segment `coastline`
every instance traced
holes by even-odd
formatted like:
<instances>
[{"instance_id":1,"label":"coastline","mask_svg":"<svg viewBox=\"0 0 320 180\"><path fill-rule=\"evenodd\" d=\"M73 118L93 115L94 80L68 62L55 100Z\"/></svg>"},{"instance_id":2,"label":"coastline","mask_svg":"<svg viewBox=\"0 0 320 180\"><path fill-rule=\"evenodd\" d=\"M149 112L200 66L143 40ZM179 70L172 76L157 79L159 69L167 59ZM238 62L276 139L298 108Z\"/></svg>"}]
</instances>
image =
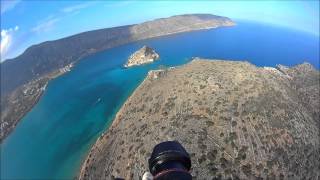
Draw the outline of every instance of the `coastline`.
<instances>
[{"instance_id":1,"label":"coastline","mask_svg":"<svg viewBox=\"0 0 320 180\"><path fill-rule=\"evenodd\" d=\"M73 66L78 62L88 56L96 53L99 52L107 50L124 45L131 43L138 42L138 41L150 39L164 37L183 33L187 33L195 31L199 31L203 30L214 29L221 27L226 27L235 26L236 24L235 22L229 19L229 21L223 24L207 26L207 27L199 27L195 29L182 29L178 31L174 31L169 33L163 34L157 34L140 38L139 37L133 40L124 43L109 47L105 47L101 49L97 50L98 49L90 49L87 51L74 61L63 67L41 78L42 80L47 81L44 83L49 83L50 80L54 79L67 72L69 72L68 71L63 72L63 70L61 73L61 69L65 69L67 67L71 65L70 69L69 67L69 71L70 71ZM42 91L41 94L36 96L40 96L33 100L29 108L20 115L18 119L15 119L15 125L10 127L8 131L6 129L4 135L2 133L0 139L0 144L6 139L21 120L28 112L32 110L32 109L37 103L40 99L43 93ZM1 120L6 123L6 121L2 120L7 118L5 117ZM9 94L7 95L11 97L13 93ZM23 87L24 85L21 86L16 89L18 89ZM31 81L28 83L32 83L35 81ZM43 88L43 86L42 85L39 89ZM201 26L201 23L197 23L200 25ZM36 84L37 86L40 84Z\"/></svg>"},{"instance_id":2,"label":"coastline","mask_svg":"<svg viewBox=\"0 0 320 180\"><path fill-rule=\"evenodd\" d=\"M112 122L109 127L105 129L102 133L96 140L90 148L90 150L86 156L82 161L80 167L80 168L76 176L76 179L79 179L84 176L85 168L86 170L87 165L91 160L92 153L94 153L94 149L98 149L99 147L99 141L104 138L106 139L109 137L107 137L108 132L118 125L120 122L120 118L122 110L123 112L123 107L124 107L128 106L128 102L132 99L137 92L137 90L141 88L144 84L144 82L148 80L150 74L149 74L151 71L149 71L147 75L139 85L136 89L134 89L130 96L127 98L123 104L116 113L116 114L113 119ZM160 71L162 70L158 70L156 71ZM151 70L153 71L155 70Z\"/></svg>"},{"instance_id":3,"label":"coastline","mask_svg":"<svg viewBox=\"0 0 320 180\"><path fill-rule=\"evenodd\" d=\"M118 77L123 77L120 82L129 82L124 78L127 73L131 82L138 78L133 78L139 76L139 82L135 82L134 85L130 85L130 91L126 90L124 94L122 90L120 92L119 90L121 101L116 100L117 108L112 111L112 118L108 109L112 107L108 105L108 108L100 108L96 114L102 115L106 110L108 113L107 118L100 117L95 120L96 124L102 124L98 126L100 127L104 124L106 124L103 129L110 126L114 117L120 106L122 106L127 98L132 94L134 89L136 89L146 76L149 70L161 68L165 67L178 66L185 64L189 61L191 57L198 56L207 57L205 58L214 57L222 57L224 56L223 51L230 46L224 47L215 47L221 51L221 53L217 53L210 51L212 44L224 43L225 35L229 35L233 36L238 37L233 40L239 40L241 36L241 29L247 29L244 27L252 27L250 26L242 25L239 21L239 26L235 27L227 28L218 28L217 30L213 29L208 31L204 30L200 32L195 32L187 33L183 35L175 35L168 37L160 38L134 43L132 43L109 50L92 55L84 60L77 63L77 67L74 68L70 74L66 75L66 77L58 78L58 84L55 80L50 82L49 86L44 95L39 103L32 111L37 110L38 112L39 106L46 109L51 113L56 111L50 111L50 101L45 100L48 99L56 94L52 89L63 91L63 85L60 84L60 80L64 84L74 77L81 76L78 80L80 84L85 79L89 80L93 78L97 78L100 79L99 82L103 82L103 77L99 76L91 77L83 76L80 74L87 74L80 71L90 71L91 67L98 67L100 74L108 74L107 77L113 81L118 85L123 84L118 81ZM134 49L136 49L144 44L149 45L155 44L155 49L158 49L163 56L162 60L158 63L154 63L150 65L138 67L131 70L126 70L121 67L123 63L118 61L124 61ZM72 163L68 162L64 167L72 167L72 171L67 171L67 168L65 173L59 170L56 177L60 178L67 177L72 179L79 173L78 169L80 169L80 161L83 161L90 149L89 149L97 139L101 133L105 131L100 128L95 128L95 130L99 129L99 133L95 137L90 139L90 145L86 145L82 152L81 156L77 155L76 163ZM31 116L33 119L37 119L37 113L32 112L22 121L26 120L26 122L22 122L17 128L15 132L11 136L17 136L14 134L20 134L18 138L14 138L15 140L13 142L13 138L9 137L7 142L11 144L14 142L18 143L30 134L33 134L33 131L26 132L21 135L20 130L21 130L20 126L25 127L26 124L32 125L29 120ZM259 48L252 48L253 53L257 53L257 58L248 58L249 62L259 67L267 66L270 67L275 67L276 64L270 63L257 62L257 60L263 58L263 55L259 55ZM63 139L65 139L61 141L67 142L71 142L70 141L74 135L68 130L68 126L73 125L71 124L55 130L59 132L58 136ZM194 48L201 50L201 54L193 54L188 51L183 51L188 49L187 42L195 42L191 39L194 38L196 43ZM119 64L113 67L117 69L113 72L120 72L120 74L116 73L109 73L109 69L107 65L107 61L100 61L101 58L108 59L112 58L114 57L112 62L110 63L115 64ZM289 63L289 58L288 56L288 60L279 60L278 63L283 64L290 67L296 64L299 64L303 62L302 60L292 61L295 63ZM108 99L113 102L113 96L109 97L112 91L107 90L110 88L102 88L99 92L103 92ZM291 59L299 56L298 51L308 57L308 53L303 51L299 51L299 49L295 49L295 53L290 56L290 60ZM48 123L51 123L52 116L50 114L49 119L45 119L45 116L41 116L44 121L41 122L45 127ZM238 52L231 52L231 51L227 53L237 58L233 59L246 60L239 56L238 58ZM59 146L57 147L55 143L51 145L47 145L49 144L45 142L43 147L50 146L55 150L53 151L59 151ZM47 133L47 135L43 134L41 138L36 137L38 136L33 136L34 140L38 140L47 137L51 137L52 135ZM84 135L84 137L74 137L80 141L84 141L90 135ZM86 129L92 128L89 126L81 126L82 132L86 132ZM29 168L35 171L40 168L35 164ZM96 93L91 93L89 94L97 99L101 96ZM69 98L64 96L61 100L57 100L57 102L62 103ZM254 44L250 43L246 43L242 46L249 48ZM269 60L276 59L279 55L281 58L281 53L278 55L273 55ZM27 162L33 162L31 158L25 158L29 159L26 163L21 162L18 164L24 164L28 166ZM96 92L96 91L93 85L87 92ZM10 151L15 153L14 149L19 149L21 148L16 146L10 149ZM87 114L92 114L89 116L93 118L92 113L80 112L83 116ZM254 32L243 32L243 36L248 35ZM36 153L40 154L45 154L46 150L40 151ZM21 171L17 166L12 170L16 169L17 173ZM215 39L210 40L213 35L218 35ZM90 103L84 106L91 109ZM60 161L59 163L66 164L58 159L53 162ZM32 128L35 133L39 132L37 129ZM65 138L61 137L65 133L70 135L65 136ZM6 157L13 157L16 156L12 153L9 153L12 155ZM87 119L86 121L78 120L84 123L88 123ZM226 59L231 60L231 57L223 57ZM52 131L55 131L53 126L50 125ZM258 35L264 33L255 33L252 35ZM84 87L81 85L79 86L75 86L75 88L80 87ZM127 89L124 85L119 88L123 88ZM281 39L280 35L284 33L279 33L279 39ZM96 109L99 107L92 107L92 109ZM26 147L27 150L33 147ZM102 99L101 103L106 102ZM38 173L33 172L34 176ZM60 146L60 149L66 147ZM121 53L113 54L116 52L120 52ZM62 119L57 121L63 122ZM23 170L25 168L19 167ZM298 39L304 38L303 36ZM265 42L269 42L267 39ZM260 47L259 45L254 47ZM177 46L177 49L173 48ZM63 109L56 106L59 109ZM39 127L39 131L42 130ZM67 156L70 156L69 152ZM107 68L102 68L105 66ZM66 85L71 84L67 83ZM285 38L282 40L286 40ZM148 71L144 71L147 69ZM70 88L66 86L66 88ZM59 96L55 96L58 98ZM72 117L69 118L73 118L73 114ZM212 42L215 41L216 43Z\"/></svg>"},{"instance_id":4,"label":"coastline","mask_svg":"<svg viewBox=\"0 0 320 180\"><path fill-rule=\"evenodd\" d=\"M228 163L235 163L231 160L237 158L237 154L230 150L226 142L213 132L206 130L207 133L212 133L211 136L216 138L217 142L212 143L210 139L201 139L209 142L200 143L197 148L197 141L191 143L188 135L190 128L196 130L188 125L195 124L195 127L210 128L203 125L217 126L215 124L221 121L221 123L227 120L226 118L215 119L215 116L223 116L223 111L212 111L207 103L197 104L204 107L205 111L201 110L196 107L191 114L187 113L182 124L178 121L180 116L173 118L176 122L171 126L172 116L181 110L182 95L178 93L175 97L170 96L170 91L163 91L159 90L164 83L173 84L175 74L176 76L190 78L185 75L195 71L192 78L201 72L201 68L205 68L206 72L210 72L215 76L209 76L205 81L207 85L199 84L190 86L190 83L197 83L197 81L192 81L183 85L186 87L179 87L180 90L195 87L196 94L202 91L215 91L209 96L214 97L218 96L223 97L224 93L217 93L225 91L240 97L231 99L235 100L240 98L242 103L249 103L245 109L240 110L239 116L248 117L248 109L256 103L265 103L260 99L271 98L271 102L278 103L291 103L282 100L277 97L286 98L286 91L282 90L284 88L289 91L294 90L287 86L288 83L301 83L293 78L288 78L287 75L295 77L302 72L307 72L302 78L315 78L312 67L310 71L307 71L311 64L301 64L290 68L281 72L281 67L277 68L269 67L258 67L248 62L242 61L229 61L219 60L212 62L207 62L195 57L191 62L165 70L151 70L145 78L121 107L117 113L110 127L104 131L91 148L81 167L77 176L79 180L101 178L99 179L107 178L113 175L127 179L134 179L140 176L142 171L146 169L144 160L147 159L145 152L150 152L150 148L157 142L162 139L177 139L187 144L187 149L191 149L193 162L199 161L201 152L203 146L218 149L222 152L221 158L225 158ZM160 112L152 112L148 114L141 114L141 111L147 113L148 109L143 109L139 107L144 103L137 104L142 101L147 104L149 97L156 99L160 91L167 94L163 98L178 100L173 103L173 107L165 109L166 115ZM297 140L301 137L295 135L297 129L288 129L277 124L272 124L276 119L271 118L271 123L265 131L285 132L288 134L275 141L286 151L287 144L291 145L291 141L286 141L287 135ZM234 127L226 131L231 134L235 132L239 134L239 139L235 139L237 145L242 143L242 147L246 145L245 135L241 127L246 126L246 132L255 133L256 124L249 121L248 124L237 122L243 126ZM258 167L258 163L253 161L252 157L259 159L266 167L266 162L270 160L266 154L258 155L254 154L254 149L249 149L250 151L248 160L238 164L244 166L250 161ZM207 177L207 167L198 162L194 167L193 172L200 171L200 177ZM158 120L161 121L161 126L165 126L169 133L170 138L161 130L157 129L154 125ZM312 121L312 113L308 109L304 109L310 119L309 125L311 130L317 132L313 127L316 123ZM253 83L260 88L247 88L239 85L248 81ZM164 107L161 104L172 106L161 98L152 104L155 105L160 102L160 107ZM268 168L269 171L279 175L280 173L287 174L288 170L275 171L271 168ZM219 81L221 73L226 75L221 77L231 80L224 84ZM261 123L270 118L263 113L254 115L264 119ZM248 97L242 97L241 93L248 94L252 99L258 101L247 101ZM231 122L221 129L218 127L217 132L224 132L225 128L231 126ZM136 155L132 156L129 146L137 147L135 148ZM258 149L264 147L259 140L252 140L258 145ZM294 112L295 108L285 109L289 106L280 106L285 110ZM133 169L132 164L139 164L140 170ZM181 125L187 122L188 117L189 118L187 127L180 129ZM315 142L316 138L314 133L309 142ZM212 64L216 72L212 72L208 67ZM139 137L131 137L135 132L139 133ZM246 177L243 173L238 175L241 179ZM182 130L177 132L177 131L172 132L172 128ZM269 151L270 156L277 156L271 151ZM184 98L195 98L184 94ZM299 101L309 101L302 98L295 101ZM262 106L268 110L274 107ZM124 148L124 152L118 152L116 151ZM178 87L172 84L171 88L178 88ZM131 111L136 108L141 109L138 111ZM235 88L240 90L229 92ZM124 163L130 169L125 169ZM263 94L257 96L258 91ZM221 98L212 98L216 101ZM217 112L221 112L216 115L211 115ZM269 143L273 146L276 143ZM277 107L273 111L278 111ZM232 69L225 70L227 67ZM198 136L202 135L199 131ZM268 176L265 173L263 177ZM296 93L300 93L299 89ZM190 95L194 92L190 91ZM141 117L143 115L148 118ZM267 82L267 88L265 88Z\"/></svg>"},{"instance_id":5,"label":"coastline","mask_svg":"<svg viewBox=\"0 0 320 180\"><path fill-rule=\"evenodd\" d=\"M23 86L16 90L17 91L26 91L24 90L28 87L25 86L39 86L36 88L40 90L39 91L33 95L32 94L33 98L29 103L26 108L19 116L10 126L9 128L5 128L1 127L2 131L4 128L5 132L1 131L0 145L1 144L6 140L6 139L15 129L15 128L18 124L33 108L33 107L37 105L44 93L50 81L63 75L71 71L75 64L76 63L71 63L66 66L57 70L56 72L53 72L43 78L32 81L26 85ZM5 122L4 119L8 116L3 117L2 115L0 120ZM13 96L20 92L14 92L10 95ZM9 99L11 98L13 97L9 97ZM30 84L32 85L27 85Z\"/></svg>"},{"instance_id":6,"label":"coastline","mask_svg":"<svg viewBox=\"0 0 320 180\"><path fill-rule=\"evenodd\" d=\"M139 85L131 94L126 100L116 113L116 114L113 119L111 125L107 128L102 133L96 140L90 148L90 150L87 154L85 158L82 160L80 168L77 174L75 179L82 179L85 177L85 173L87 166L91 161L92 160L92 156L94 156L95 150L100 149L101 143L99 142L103 139L104 141L108 141L110 131L114 131L113 130L121 121L120 117L122 116L124 109L124 107L129 106L130 106L130 102L141 88L145 85L146 81L152 80L161 77L158 75L162 73L162 72L166 73L177 68L182 68L186 66L194 61L196 61L200 59L199 57L192 57L190 62L186 64L178 65L180 66L169 67L165 69L150 70L146 76L143 80Z\"/></svg>"}]
</instances>

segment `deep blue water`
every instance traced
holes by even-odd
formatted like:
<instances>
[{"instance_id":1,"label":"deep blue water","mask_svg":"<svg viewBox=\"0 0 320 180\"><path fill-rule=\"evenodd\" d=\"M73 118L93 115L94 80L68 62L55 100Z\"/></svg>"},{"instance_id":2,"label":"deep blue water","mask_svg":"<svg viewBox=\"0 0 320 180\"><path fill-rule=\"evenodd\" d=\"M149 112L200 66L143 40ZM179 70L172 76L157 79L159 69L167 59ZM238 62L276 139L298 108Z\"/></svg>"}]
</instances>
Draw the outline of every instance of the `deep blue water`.
<instances>
[{"instance_id":1,"label":"deep blue water","mask_svg":"<svg viewBox=\"0 0 320 180\"><path fill-rule=\"evenodd\" d=\"M86 156L91 146L102 132L109 126L117 111L128 97L144 78L149 70L156 69L161 65L174 66L186 63L193 57L240 60L246 60L258 66L275 66L276 64L293 65L308 61L319 69L319 37L288 29L267 25L248 22L238 22L238 26L186 33L137 42L108 50L88 57L79 62L72 71L61 76L51 81L39 102L23 119L18 125L15 130L1 145L1 179L40 179L70 179L76 176L82 161ZM143 45L148 45L155 48L162 58L151 64L127 69L121 68L128 56Z\"/></svg>"}]
</instances>

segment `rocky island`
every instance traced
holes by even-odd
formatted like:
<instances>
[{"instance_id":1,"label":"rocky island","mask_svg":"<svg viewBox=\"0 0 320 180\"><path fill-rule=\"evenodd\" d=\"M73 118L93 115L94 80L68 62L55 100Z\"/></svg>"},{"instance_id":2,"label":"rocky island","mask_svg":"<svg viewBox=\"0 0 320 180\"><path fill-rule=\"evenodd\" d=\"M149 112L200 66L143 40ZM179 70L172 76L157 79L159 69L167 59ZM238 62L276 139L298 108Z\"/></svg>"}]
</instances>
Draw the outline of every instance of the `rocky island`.
<instances>
[{"instance_id":1,"label":"rocky island","mask_svg":"<svg viewBox=\"0 0 320 180\"><path fill-rule=\"evenodd\" d=\"M207 14L189 14L187 15L181 15L158 19L138 24L96 30L85 32L57 40L44 42L30 47L22 54L15 58L7 60L1 63L1 112L0 143L11 132L22 117L36 104L49 80L58 76L65 72L65 68L71 66L83 58L91 54L135 41L179 33L220 27L225 26L232 26L236 24L229 18ZM29 92L26 94L23 92Z\"/></svg>"},{"instance_id":2,"label":"rocky island","mask_svg":"<svg viewBox=\"0 0 320 180\"><path fill-rule=\"evenodd\" d=\"M143 47L134 53L130 56L127 62L124 66L124 67L128 67L140 65L153 62L155 60L159 59L159 55L155 52L155 50L149 47L145 46L143 46Z\"/></svg>"},{"instance_id":3,"label":"rocky island","mask_svg":"<svg viewBox=\"0 0 320 180\"><path fill-rule=\"evenodd\" d=\"M128 179L141 179L144 172L148 170L147 162L153 147L160 142L168 140L177 140L183 144L191 155L192 165L191 173L194 179L315 179L319 178L320 155L319 121L320 109L319 82L320 76L319 71L314 69L310 64L306 63L291 67L279 66L275 68L267 67L263 68L257 67L247 62L212 60L197 59L180 67L162 70L150 71L147 77L126 102L118 112L111 127L98 139L84 162L79 176L79 180L94 179L109 179L113 176Z\"/></svg>"}]
</instances>

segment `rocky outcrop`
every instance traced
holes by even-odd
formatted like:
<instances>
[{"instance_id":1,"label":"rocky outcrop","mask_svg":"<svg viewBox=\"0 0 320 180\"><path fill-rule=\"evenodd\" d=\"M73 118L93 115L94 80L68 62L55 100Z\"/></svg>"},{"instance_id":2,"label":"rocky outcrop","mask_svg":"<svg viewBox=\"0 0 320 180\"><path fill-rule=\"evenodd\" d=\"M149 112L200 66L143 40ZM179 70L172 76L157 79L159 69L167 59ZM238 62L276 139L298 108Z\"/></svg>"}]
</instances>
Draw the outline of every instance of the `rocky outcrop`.
<instances>
[{"instance_id":1,"label":"rocky outcrop","mask_svg":"<svg viewBox=\"0 0 320 180\"><path fill-rule=\"evenodd\" d=\"M103 29L85 32L57 40L44 42L30 47L21 55L13 59L7 60L1 64L1 114L6 114L2 117L2 122L11 130L4 130L0 137L0 141L8 135L16 124L25 114L26 110L21 111L18 109L26 109L30 110L39 98L27 98L31 101L25 101L21 92L25 91L25 87L39 89L43 88L51 78L51 74L59 74L61 69L71 64L75 63L84 57L94 53L132 42L140 40L184 32L213 28L224 26L231 26L236 24L228 18L224 17L207 14L190 14L188 15L181 15L158 19L139 24L117 27ZM12 107L10 101L14 101L16 106ZM34 94L33 97L38 97L38 94Z\"/></svg>"},{"instance_id":2,"label":"rocky outcrop","mask_svg":"<svg viewBox=\"0 0 320 180\"><path fill-rule=\"evenodd\" d=\"M143 82L125 103L117 114L112 125L96 142L83 164L79 178L80 180L91 179L109 179L113 176L128 179L140 179L144 172L148 170L147 162L153 147L158 143L168 140L177 140L183 144L191 155L192 165L191 175L196 179L315 179L319 178L320 154L319 122L320 108L319 86L320 73L309 64L304 64L293 67L279 68L259 68L247 62L238 62L214 60L210 61L198 59L180 67L163 70L151 71Z\"/></svg>"},{"instance_id":3,"label":"rocky outcrop","mask_svg":"<svg viewBox=\"0 0 320 180\"><path fill-rule=\"evenodd\" d=\"M159 55L155 52L155 50L149 47L145 46L143 46L143 47L134 53L130 56L127 62L124 66L124 67L128 67L140 65L153 62L155 60L159 59Z\"/></svg>"}]
</instances>

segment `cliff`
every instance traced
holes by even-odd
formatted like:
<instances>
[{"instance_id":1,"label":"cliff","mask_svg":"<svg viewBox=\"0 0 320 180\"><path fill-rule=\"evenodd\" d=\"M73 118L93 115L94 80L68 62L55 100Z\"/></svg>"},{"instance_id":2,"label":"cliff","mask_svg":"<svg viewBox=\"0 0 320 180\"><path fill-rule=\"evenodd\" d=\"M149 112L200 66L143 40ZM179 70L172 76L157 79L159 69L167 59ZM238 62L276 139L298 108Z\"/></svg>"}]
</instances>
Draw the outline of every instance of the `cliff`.
<instances>
[{"instance_id":1,"label":"cliff","mask_svg":"<svg viewBox=\"0 0 320 180\"><path fill-rule=\"evenodd\" d=\"M143 46L143 47L134 53L130 56L127 62L124 66L124 67L128 67L140 65L153 62L155 60L159 59L160 56L151 48L146 46Z\"/></svg>"},{"instance_id":2,"label":"cliff","mask_svg":"<svg viewBox=\"0 0 320 180\"><path fill-rule=\"evenodd\" d=\"M30 47L21 55L13 59L7 60L1 64L1 105L2 123L1 128L0 141L7 136L18 122L32 107L37 101L41 95L41 89L45 86L50 79L54 78L57 74L61 74L61 70L75 63L82 58L94 53L135 41L162 36L178 33L204 29L214 28L222 26L229 26L234 25L234 22L228 18L207 14L191 14L187 15L174 16L167 18L158 19L139 24L96 30L85 32L75 35L57 40L44 42ZM28 89L35 89L31 94L25 95L22 93Z\"/></svg>"},{"instance_id":3,"label":"cliff","mask_svg":"<svg viewBox=\"0 0 320 180\"><path fill-rule=\"evenodd\" d=\"M320 143L319 133L320 121L319 86L320 73L307 63L288 68L283 66L259 68L247 62L225 61L216 60L212 61L197 59L180 67L163 70L151 71L143 82L130 97L118 112L111 127L96 141L83 165L79 176L79 180L92 179L109 179L113 176L129 179L140 179L144 172L148 170L147 161L154 146L158 143L168 140L177 140L182 143L191 155L192 165L192 176L196 179L269 179L318 179L320 162L319 155Z\"/></svg>"}]
</instances>

